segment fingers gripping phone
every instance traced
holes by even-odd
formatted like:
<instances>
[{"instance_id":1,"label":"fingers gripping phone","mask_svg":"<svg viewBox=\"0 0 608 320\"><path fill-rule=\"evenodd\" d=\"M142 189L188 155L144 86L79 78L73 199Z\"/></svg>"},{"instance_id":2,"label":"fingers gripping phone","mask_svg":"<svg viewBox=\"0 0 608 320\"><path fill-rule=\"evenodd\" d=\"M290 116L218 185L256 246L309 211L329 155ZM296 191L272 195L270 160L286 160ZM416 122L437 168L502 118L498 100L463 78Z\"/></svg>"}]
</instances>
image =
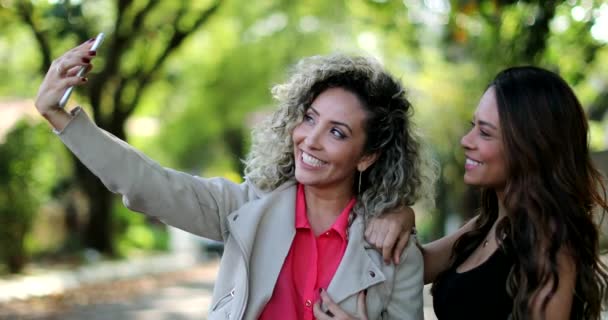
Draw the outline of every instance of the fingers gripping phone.
<instances>
[{"instance_id":1,"label":"fingers gripping phone","mask_svg":"<svg viewBox=\"0 0 608 320\"><path fill-rule=\"evenodd\" d=\"M60 108L64 108L74 88L73 86L70 86L65 92L59 102L59 106ZM96 37L92 46L91 45L90 51L96 51L103 41L105 37L105 33L99 33ZM86 66L82 66L78 72L76 76L80 77L84 76L86 70Z\"/></svg>"}]
</instances>

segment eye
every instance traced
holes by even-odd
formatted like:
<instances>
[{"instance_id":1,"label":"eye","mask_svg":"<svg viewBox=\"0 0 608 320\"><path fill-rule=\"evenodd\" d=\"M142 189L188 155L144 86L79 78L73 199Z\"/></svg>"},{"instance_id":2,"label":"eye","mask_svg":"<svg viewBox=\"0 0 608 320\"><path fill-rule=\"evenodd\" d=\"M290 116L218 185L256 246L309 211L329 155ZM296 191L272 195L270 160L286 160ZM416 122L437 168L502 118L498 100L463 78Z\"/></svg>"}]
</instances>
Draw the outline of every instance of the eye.
<instances>
[{"instance_id":1,"label":"eye","mask_svg":"<svg viewBox=\"0 0 608 320\"><path fill-rule=\"evenodd\" d=\"M311 114L305 114L303 118L303 122L310 123L314 123L314 120Z\"/></svg>"},{"instance_id":2,"label":"eye","mask_svg":"<svg viewBox=\"0 0 608 320\"><path fill-rule=\"evenodd\" d=\"M335 136L335 137L339 139L343 139L347 137L346 136L343 132L336 128L332 128L330 132L331 132L331 134Z\"/></svg>"},{"instance_id":3,"label":"eye","mask_svg":"<svg viewBox=\"0 0 608 320\"><path fill-rule=\"evenodd\" d=\"M483 128L480 126L478 130L479 130L480 137L481 136L485 138L486 137L490 137L490 134L484 130L480 128ZM476 125L475 121L470 121L471 129L472 131L476 126Z\"/></svg>"}]
</instances>

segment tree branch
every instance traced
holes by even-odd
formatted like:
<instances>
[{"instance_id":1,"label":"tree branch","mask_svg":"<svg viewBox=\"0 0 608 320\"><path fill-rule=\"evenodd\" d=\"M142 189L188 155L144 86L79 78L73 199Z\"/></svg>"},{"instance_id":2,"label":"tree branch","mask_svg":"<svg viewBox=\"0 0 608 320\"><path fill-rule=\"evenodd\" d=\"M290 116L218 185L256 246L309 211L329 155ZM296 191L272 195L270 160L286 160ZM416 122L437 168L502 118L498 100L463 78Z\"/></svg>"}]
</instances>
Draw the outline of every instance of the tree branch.
<instances>
[{"instance_id":1,"label":"tree branch","mask_svg":"<svg viewBox=\"0 0 608 320\"><path fill-rule=\"evenodd\" d=\"M166 46L154 62L151 67L144 71L142 67L136 74L135 80L136 84L136 88L133 101L125 109L120 111L125 113L126 116L130 115L134 110L138 103L144 90L154 77L159 71L169 55L177 48L178 48L185 39L207 21L218 9L221 1L216 1L214 4L202 12L193 24L188 28L184 30L180 30L179 26L183 15L186 11L184 7L180 9L174 22L174 33Z\"/></svg>"},{"instance_id":2,"label":"tree branch","mask_svg":"<svg viewBox=\"0 0 608 320\"><path fill-rule=\"evenodd\" d=\"M48 40L44 34L43 31L38 28L34 20L33 15L33 5L28 1L19 1L17 7L18 15L25 23L25 24L29 26L33 33L40 49L42 57L42 64L40 67L40 72L44 75L50 67L52 60L52 54L50 46Z\"/></svg>"},{"instance_id":3,"label":"tree branch","mask_svg":"<svg viewBox=\"0 0 608 320\"><path fill-rule=\"evenodd\" d=\"M590 105L588 109L588 116L590 120L601 121L604 117L608 109L608 88L604 89L594 100Z\"/></svg>"},{"instance_id":4,"label":"tree branch","mask_svg":"<svg viewBox=\"0 0 608 320\"><path fill-rule=\"evenodd\" d=\"M143 22L150 11L161 2L157 0L150 0L145 7L136 14L133 20L132 27L132 32L129 34L133 35L138 34L140 30L141 32L141 27L143 26Z\"/></svg>"},{"instance_id":5,"label":"tree branch","mask_svg":"<svg viewBox=\"0 0 608 320\"><path fill-rule=\"evenodd\" d=\"M99 112L101 97L104 86L112 76L120 73L120 62L123 55L134 43L133 39L137 36L145 18L154 7L160 3L158 0L150 0L145 7L135 14L132 28L125 28L125 25L128 24L124 14L132 4L133 0L116 0L118 14L114 28L113 37L106 54L107 62L103 70L94 78L90 84L90 100L91 106L95 114ZM113 105L116 107L119 105ZM105 123L103 120L101 123Z\"/></svg>"},{"instance_id":6,"label":"tree branch","mask_svg":"<svg viewBox=\"0 0 608 320\"><path fill-rule=\"evenodd\" d=\"M549 23L554 17L556 8L558 4L556 0L550 0L538 4L539 14L536 15L535 22L531 27L526 28L528 32L522 54L522 59L530 63L533 63L541 53L545 50L547 42L547 36L550 31L549 28Z\"/></svg>"}]
</instances>

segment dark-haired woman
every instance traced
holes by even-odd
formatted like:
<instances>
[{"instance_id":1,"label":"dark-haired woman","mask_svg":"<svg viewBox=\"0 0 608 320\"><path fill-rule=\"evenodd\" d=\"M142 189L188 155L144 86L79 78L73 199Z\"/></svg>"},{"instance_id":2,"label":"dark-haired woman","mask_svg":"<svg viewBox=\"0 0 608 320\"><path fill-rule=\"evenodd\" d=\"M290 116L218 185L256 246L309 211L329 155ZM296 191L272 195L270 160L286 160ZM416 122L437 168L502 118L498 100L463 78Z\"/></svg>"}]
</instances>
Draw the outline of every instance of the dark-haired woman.
<instances>
[{"instance_id":1,"label":"dark-haired woman","mask_svg":"<svg viewBox=\"0 0 608 320\"><path fill-rule=\"evenodd\" d=\"M607 206L600 190L604 190L601 176L591 162L588 146L588 125L583 108L568 84L557 74L535 67L514 67L500 72L483 95L473 117L472 128L461 140L465 155L465 183L482 188L482 201L479 215L453 234L423 246L425 283L433 283L433 305L438 319L601 319L601 308L605 301L608 278L606 266L600 259L598 233L594 209L606 210Z\"/></svg>"}]
</instances>

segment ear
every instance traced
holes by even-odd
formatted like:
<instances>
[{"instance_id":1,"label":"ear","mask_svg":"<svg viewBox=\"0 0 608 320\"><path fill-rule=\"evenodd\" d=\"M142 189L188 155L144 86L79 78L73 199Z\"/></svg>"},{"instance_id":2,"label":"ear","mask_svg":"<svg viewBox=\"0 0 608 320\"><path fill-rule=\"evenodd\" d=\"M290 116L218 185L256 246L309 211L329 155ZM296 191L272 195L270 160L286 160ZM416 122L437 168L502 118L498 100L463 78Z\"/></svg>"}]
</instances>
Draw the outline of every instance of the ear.
<instances>
[{"instance_id":1,"label":"ear","mask_svg":"<svg viewBox=\"0 0 608 320\"><path fill-rule=\"evenodd\" d=\"M380 154L377 152L373 153L367 154L363 156L362 157L357 165L357 169L359 172L363 172L371 166L378 159Z\"/></svg>"}]
</instances>

